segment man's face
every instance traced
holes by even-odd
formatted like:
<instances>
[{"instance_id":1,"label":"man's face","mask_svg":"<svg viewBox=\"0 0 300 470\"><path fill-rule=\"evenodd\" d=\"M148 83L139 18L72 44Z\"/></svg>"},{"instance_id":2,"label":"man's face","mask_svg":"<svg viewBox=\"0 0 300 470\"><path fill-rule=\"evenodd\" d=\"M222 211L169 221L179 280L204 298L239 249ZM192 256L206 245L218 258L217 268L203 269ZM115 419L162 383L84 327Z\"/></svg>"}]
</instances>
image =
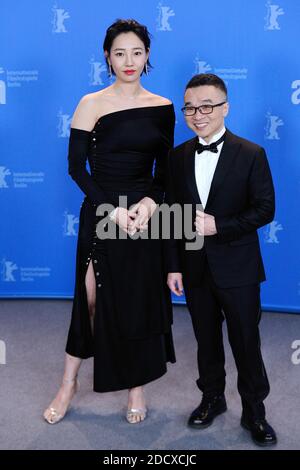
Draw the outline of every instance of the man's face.
<instances>
[{"instance_id":1,"label":"man's face","mask_svg":"<svg viewBox=\"0 0 300 470\"><path fill-rule=\"evenodd\" d=\"M224 125L224 119L227 115L229 110L229 104L226 102L226 103L218 107L213 108L213 112L210 114L202 114L197 110L196 114L189 116L185 116L186 123L196 134L204 139L208 144L213 136L221 130ZM203 105L214 105L226 101L226 97L223 91L211 85L205 85L187 89L184 98L184 106L192 106L197 107Z\"/></svg>"}]
</instances>

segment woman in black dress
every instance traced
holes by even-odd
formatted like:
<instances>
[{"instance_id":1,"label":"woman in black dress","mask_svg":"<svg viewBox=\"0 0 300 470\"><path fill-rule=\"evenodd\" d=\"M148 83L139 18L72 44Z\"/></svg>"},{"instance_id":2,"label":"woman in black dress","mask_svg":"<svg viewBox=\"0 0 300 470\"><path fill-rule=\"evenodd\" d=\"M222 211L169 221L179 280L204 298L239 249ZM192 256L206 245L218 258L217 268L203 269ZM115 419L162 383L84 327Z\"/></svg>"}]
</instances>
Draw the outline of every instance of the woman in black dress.
<instances>
[{"instance_id":1,"label":"woman in black dress","mask_svg":"<svg viewBox=\"0 0 300 470\"><path fill-rule=\"evenodd\" d=\"M148 73L150 42L147 28L133 20L118 20L107 30L103 48L110 73L116 76L114 84L100 91L84 96L78 104L72 120L69 147L69 173L86 195L81 207L76 262L76 278L72 317L66 349L65 370L61 386L55 398L44 413L44 417L51 425L59 422L65 414L78 386L77 375L82 359L94 356L94 392L105 392L128 389L128 406L126 416L129 423L136 423L145 419L147 411L143 389L143 385L160 377L166 372L166 362L175 362L171 329L172 317L171 303L163 269L161 240L132 236L139 230L146 230L157 205L163 201L167 154L173 143L174 121L174 110L171 102L144 89L140 83L141 73ZM111 205L110 219L117 225L119 237L112 239L99 238L96 233L96 227L102 219L96 213L97 206L105 203ZM118 199L127 196L127 209ZM85 168L88 157L90 173ZM119 236L123 230L127 238Z\"/></svg>"}]
</instances>

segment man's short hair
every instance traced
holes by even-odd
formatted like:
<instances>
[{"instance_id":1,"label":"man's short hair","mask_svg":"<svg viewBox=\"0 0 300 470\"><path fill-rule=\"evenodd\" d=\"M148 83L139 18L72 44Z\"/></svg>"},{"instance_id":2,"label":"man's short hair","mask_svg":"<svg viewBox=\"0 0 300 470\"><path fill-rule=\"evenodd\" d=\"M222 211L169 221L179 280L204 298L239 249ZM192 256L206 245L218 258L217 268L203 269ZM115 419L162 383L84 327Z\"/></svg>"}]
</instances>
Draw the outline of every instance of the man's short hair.
<instances>
[{"instance_id":1,"label":"man's short hair","mask_svg":"<svg viewBox=\"0 0 300 470\"><path fill-rule=\"evenodd\" d=\"M223 91L227 99L227 88L224 82L221 78L214 74L207 74L201 73L203 74L198 74L192 77L186 86L185 91L190 88L195 88L197 87L206 85L213 86Z\"/></svg>"}]
</instances>

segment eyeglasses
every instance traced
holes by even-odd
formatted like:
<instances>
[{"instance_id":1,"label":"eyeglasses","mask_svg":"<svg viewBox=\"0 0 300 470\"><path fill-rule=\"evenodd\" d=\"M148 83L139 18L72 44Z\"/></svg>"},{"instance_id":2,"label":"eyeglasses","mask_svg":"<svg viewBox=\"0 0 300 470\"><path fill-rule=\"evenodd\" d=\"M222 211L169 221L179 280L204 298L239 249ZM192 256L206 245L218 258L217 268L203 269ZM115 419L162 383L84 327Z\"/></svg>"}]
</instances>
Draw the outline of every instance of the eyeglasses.
<instances>
[{"instance_id":1,"label":"eyeglasses","mask_svg":"<svg viewBox=\"0 0 300 470\"><path fill-rule=\"evenodd\" d=\"M226 101L213 105L208 104L200 105L199 107L189 106L184 106L181 110L185 116L192 116L196 114L197 110L202 114L211 114L216 106L217 107L218 107L226 103Z\"/></svg>"}]
</instances>

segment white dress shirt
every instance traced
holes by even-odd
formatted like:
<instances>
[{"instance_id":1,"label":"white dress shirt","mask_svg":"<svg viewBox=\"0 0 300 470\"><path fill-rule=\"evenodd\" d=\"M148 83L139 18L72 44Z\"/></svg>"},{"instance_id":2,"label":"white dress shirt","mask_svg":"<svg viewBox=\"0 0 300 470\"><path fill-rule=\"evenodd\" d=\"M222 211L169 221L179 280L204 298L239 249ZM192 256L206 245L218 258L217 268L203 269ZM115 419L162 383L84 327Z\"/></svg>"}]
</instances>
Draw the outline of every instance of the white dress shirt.
<instances>
[{"instance_id":1,"label":"white dress shirt","mask_svg":"<svg viewBox=\"0 0 300 470\"><path fill-rule=\"evenodd\" d=\"M198 154L196 151L195 156L195 173L196 183L201 202L204 209L207 202L212 181L218 161L224 142L222 142L217 146L218 152L214 153L206 150ZM218 133L214 135L210 142L208 144L203 138L199 137L199 142L204 145L212 144L221 138L225 131L225 127L223 127Z\"/></svg>"}]
</instances>

